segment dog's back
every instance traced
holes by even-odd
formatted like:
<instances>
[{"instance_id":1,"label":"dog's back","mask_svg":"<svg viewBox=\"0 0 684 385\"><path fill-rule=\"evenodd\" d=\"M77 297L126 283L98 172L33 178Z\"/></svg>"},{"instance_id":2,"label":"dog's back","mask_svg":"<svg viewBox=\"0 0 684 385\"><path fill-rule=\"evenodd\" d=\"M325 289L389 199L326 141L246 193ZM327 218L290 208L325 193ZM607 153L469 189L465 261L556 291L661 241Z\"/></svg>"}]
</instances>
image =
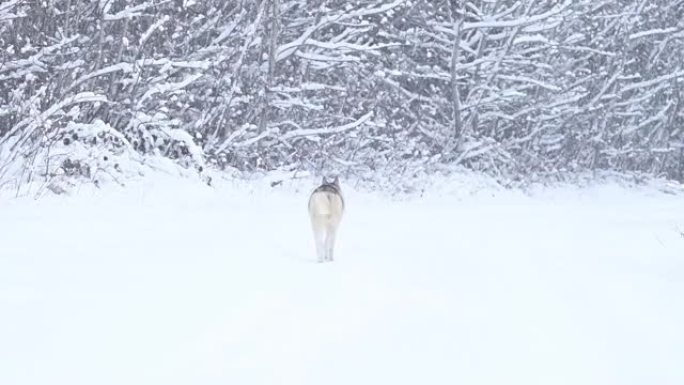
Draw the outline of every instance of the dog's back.
<instances>
[{"instance_id":1,"label":"dog's back","mask_svg":"<svg viewBox=\"0 0 684 385\"><path fill-rule=\"evenodd\" d=\"M323 217L329 220L340 220L344 209L344 201L339 188L333 184L327 183L321 185L312 192L309 201L309 212L312 217Z\"/></svg>"},{"instance_id":2,"label":"dog's back","mask_svg":"<svg viewBox=\"0 0 684 385\"><path fill-rule=\"evenodd\" d=\"M308 207L315 239L319 261L332 261L333 257L333 251L337 228L341 220L344 210L344 200L341 193L339 182L337 178L332 182L326 182L324 177L323 183L312 192L308 203Z\"/></svg>"}]
</instances>

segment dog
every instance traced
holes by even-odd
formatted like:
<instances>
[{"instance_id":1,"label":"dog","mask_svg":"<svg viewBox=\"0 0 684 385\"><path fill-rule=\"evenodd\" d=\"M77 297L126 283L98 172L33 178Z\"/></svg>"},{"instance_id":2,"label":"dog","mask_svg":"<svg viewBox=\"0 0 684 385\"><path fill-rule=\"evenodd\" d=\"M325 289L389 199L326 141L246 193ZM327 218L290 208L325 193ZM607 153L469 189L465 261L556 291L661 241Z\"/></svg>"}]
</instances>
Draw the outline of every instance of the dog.
<instances>
[{"instance_id":1,"label":"dog","mask_svg":"<svg viewBox=\"0 0 684 385\"><path fill-rule=\"evenodd\" d=\"M312 225L318 260L320 262L333 261L333 252L337 230L343 214L345 206L339 183L339 178L337 177L331 182L327 181L324 176L322 182L311 194L308 203L308 209Z\"/></svg>"}]
</instances>

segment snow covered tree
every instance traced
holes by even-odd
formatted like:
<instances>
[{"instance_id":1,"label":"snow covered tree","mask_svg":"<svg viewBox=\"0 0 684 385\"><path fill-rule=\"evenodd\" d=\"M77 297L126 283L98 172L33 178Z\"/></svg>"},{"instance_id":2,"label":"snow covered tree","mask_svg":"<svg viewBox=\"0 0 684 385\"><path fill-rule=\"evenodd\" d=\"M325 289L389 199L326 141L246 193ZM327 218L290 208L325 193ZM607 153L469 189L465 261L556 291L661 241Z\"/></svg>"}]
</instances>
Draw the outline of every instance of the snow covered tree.
<instances>
[{"instance_id":1,"label":"snow covered tree","mask_svg":"<svg viewBox=\"0 0 684 385\"><path fill-rule=\"evenodd\" d=\"M71 174L97 181L92 172L73 172L75 163L116 177L154 158L166 158L195 171L211 165L249 171L281 168L396 173L430 171L460 164L507 179L525 179L593 169L633 171L684 179L682 84L684 80L684 3L671 1L511 0L353 0L349 1L259 0L106 1L58 0L45 3L10 0L0 4L0 178L17 180ZM123 163L123 153L134 161Z\"/></svg>"}]
</instances>

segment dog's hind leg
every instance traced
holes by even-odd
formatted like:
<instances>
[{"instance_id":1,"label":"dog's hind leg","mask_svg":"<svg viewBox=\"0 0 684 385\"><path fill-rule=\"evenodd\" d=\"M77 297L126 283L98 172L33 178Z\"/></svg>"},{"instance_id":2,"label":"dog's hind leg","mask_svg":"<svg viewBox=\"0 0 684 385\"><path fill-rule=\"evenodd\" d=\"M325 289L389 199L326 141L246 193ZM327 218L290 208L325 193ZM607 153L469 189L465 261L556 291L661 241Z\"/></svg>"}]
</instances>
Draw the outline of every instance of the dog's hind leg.
<instances>
[{"instance_id":1,"label":"dog's hind leg","mask_svg":"<svg viewBox=\"0 0 684 385\"><path fill-rule=\"evenodd\" d=\"M318 262L324 262L326 258L326 238L325 229L317 225L314 221L313 226L313 232L316 250L316 253Z\"/></svg>"},{"instance_id":2,"label":"dog's hind leg","mask_svg":"<svg viewBox=\"0 0 684 385\"><path fill-rule=\"evenodd\" d=\"M336 236L336 226L332 224L327 226L326 233L326 244L325 246L326 250L326 260L332 262Z\"/></svg>"},{"instance_id":3,"label":"dog's hind leg","mask_svg":"<svg viewBox=\"0 0 684 385\"><path fill-rule=\"evenodd\" d=\"M325 234L322 230L315 236L316 242L316 247L318 262L320 263L324 262L327 258L326 243L326 239Z\"/></svg>"}]
</instances>

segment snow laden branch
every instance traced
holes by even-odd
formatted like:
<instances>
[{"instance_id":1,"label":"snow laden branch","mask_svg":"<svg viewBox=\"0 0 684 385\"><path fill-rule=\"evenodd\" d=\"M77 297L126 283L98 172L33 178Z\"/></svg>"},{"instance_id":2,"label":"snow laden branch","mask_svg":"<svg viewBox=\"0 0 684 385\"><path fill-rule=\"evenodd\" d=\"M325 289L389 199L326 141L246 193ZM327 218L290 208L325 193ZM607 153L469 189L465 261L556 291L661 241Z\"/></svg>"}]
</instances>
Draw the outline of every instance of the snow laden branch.
<instances>
[{"instance_id":1,"label":"snow laden branch","mask_svg":"<svg viewBox=\"0 0 684 385\"><path fill-rule=\"evenodd\" d=\"M11 129L0 139L0 143L6 143L9 138L19 133L24 139L30 137L36 129L46 122L49 118L58 113L62 113L65 108L78 104L85 103L104 103L108 101L104 95L96 94L92 92L83 92L67 98L51 106L47 109L34 117L28 117L18 123ZM22 143L19 140L15 145L16 146Z\"/></svg>"},{"instance_id":2,"label":"snow laden branch","mask_svg":"<svg viewBox=\"0 0 684 385\"><path fill-rule=\"evenodd\" d=\"M461 27L462 31L482 29L507 28L519 28L531 26L561 15L563 12L567 11L572 4L572 0L565 0L563 3L552 7L549 11L534 15L521 17L508 20L501 20L497 18L476 22L464 22ZM440 26L439 30L444 33L453 34L453 29L446 23ZM509 13L506 13L499 16L507 15Z\"/></svg>"},{"instance_id":3,"label":"snow laden branch","mask_svg":"<svg viewBox=\"0 0 684 385\"><path fill-rule=\"evenodd\" d=\"M20 0L11 0L0 3L0 22L6 21L23 17L25 17L25 13L15 13L13 8L20 4Z\"/></svg>"},{"instance_id":4,"label":"snow laden branch","mask_svg":"<svg viewBox=\"0 0 684 385\"><path fill-rule=\"evenodd\" d=\"M143 104L155 94L173 92L178 91L183 89L203 76L201 73L199 74L194 74L187 77L181 81L173 83L169 83L159 84L152 87L147 90L142 96L136 105L139 109Z\"/></svg>"},{"instance_id":5,"label":"snow laden branch","mask_svg":"<svg viewBox=\"0 0 684 385\"><path fill-rule=\"evenodd\" d=\"M623 87L619 92L623 93L634 90L651 87L658 84L676 79L684 76L684 70L680 70L675 72L648 80L629 84Z\"/></svg>"},{"instance_id":6,"label":"snow laden branch","mask_svg":"<svg viewBox=\"0 0 684 385\"><path fill-rule=\"evenodd\" d=\"M355 121L344 125L329 128L307 129L298 129L290 131L280 136L280 139L286 140L303 137L328 135L342 133L359 127L366 123L373 115L373 112L369 112Z\"/></svg>"},{"instance_id":7,"label":"snow laden branch","mask_svg":"<svg viewBox=\"0 0 684 385\"><path fill-rule=\"evenodd\" d=\"M143 46L156 30L157 30L170 20L170 18L168 15L164 15L161 19L158 20L149 27L143 34L140 39L139 44Z\"/></svg>"},{"instance_id":8,"label":"snow laden branch","mask_svg":"<svg viewBox=\"0 0 684 385\"><path fill-rule=\"evenodd\" d=\"M15 60L9 60L0 64L0 80L22 78L31 73L43 73L48 72L49 65L46 62L56 53L70 46L78 40L79 36L72 36L60 39L57 43L43 47L34 54L29 57Z\"/></svg>"},{"instance_id":9,"label":"snow laden branch","mask_svg":"<svg viewBox=\"0 0 684 385\"><path fill-rule=\"evenodd\" d=\"M341 49L365 51L381 49L392 45L377 45L379 46L354 44L346 41L334 42L322 42L311 39L314 33L329 25L342 23L351 19L378 14L385 13L406 3L406 0L396 0L388 4L385 4L381 6L361 9L348 12L342 12L338 14L325 16L315 24L311 26L306 30L296 39L288 43L279 46L276 53L276 60L281 61L286 59L292 55L305 45L313 45L330 50Z\"/></svg>"},{"instance_id":10,"label":"snow laden branch","mask_svg":"<svg viewBox=\"0 0 684 385\"><path fill-rule=\"evenodd\" d=\"M148 2L131 7L127 7L123 10L114 14L110 14L109 11L110 10L112 1L105 0L106 5L103 7L104 20L109 21L116 21L124 19L130 19L130 18L142 16L143 14L142 12L147 10L156 6L155 2Z\"/></svg>"},{"instance_id":11,"label":"snow laden branch","mask_svg":"<svg viewBox=\"0 0 684 385\"><path fill-rule=\"evenodd\" d=\"M174 60L168 59L143 59L137 60L133 63L123 62L111 65L97 70L82 76L75 80L66 90L67 93L73 90L85 82L102 76L111 75L116 73L129 74L136 74L147 67L184 69L207 70L212 64L208 61L198 61Z\"/></svg>"},{"instance_id":12,"label":"snow laden branch","mask_svg":"<svg viewBox=\"0 0 684 385\"><path fill-rule=\"evenodd\" d=\"M669 28L660 28L652 29L631 34L629 37L630 40L635 40L656 35L660 35L669 34L681 31L682 30L675 27Z\"/></svg>"},{"instance_id":13,"label":"snow laden branch","mask_svg":"<svg viewBox=\"0 0 684 385\"><path fill-rule=\"evenodd\" d=\"M344 125L326 128L309 129L299 128L289 131L284 134L279 134L277 127L270 127L254 137L235 143L235 139L244 135L250 130L254 130L258 127L254 125L246 125L235 131L221 146L220 151L223 151L230 147L235 148L244 148L252 145L266 138L272 138L281 141L286 141L301 138L306 138L314 141L322 136L338 134L346 132L360 127L364 124L368 122L373 115L373 112L369 112L355 121ZM299 126L292 122L281 122L283 124Z\"/></svg>"}]
</instances>

